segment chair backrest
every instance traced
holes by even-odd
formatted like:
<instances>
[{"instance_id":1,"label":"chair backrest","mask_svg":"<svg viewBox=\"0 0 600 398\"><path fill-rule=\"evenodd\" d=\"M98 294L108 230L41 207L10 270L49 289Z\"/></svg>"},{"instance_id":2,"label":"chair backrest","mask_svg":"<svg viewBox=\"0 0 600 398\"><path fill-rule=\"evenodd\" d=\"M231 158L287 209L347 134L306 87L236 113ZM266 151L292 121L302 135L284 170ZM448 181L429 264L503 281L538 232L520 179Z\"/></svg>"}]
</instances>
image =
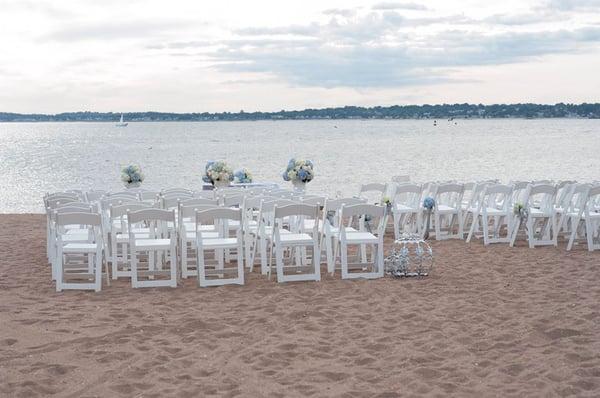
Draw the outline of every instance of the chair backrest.
<instances>
[{"instance_id":1,"label":"chair backrest","mask_svg":"<svg viewBox=\"0 0 600 398\"><path fill-rule=\"evenodd\" d=\"M366 204L366 199L362 198L350 197L345 198L329 199L325 202L324 212L335 211L339 211L343 205L349 206L361 204Z\"/></svg>"},{"instance_id":2,"label":"chair backrest","mask_svg":"<svg viewBox=\"0 0 600 398\"><path fill-rule=\"evenodd\" d=\"M324 206L326 199L324 196L314 196L312 197L301 197L300 200L301 203L309 205L315 205Z\"/></svg>"},{"instance_id":3,"label":"chair backrest","mask_svg":"<svg viewBox=\"0 0 600 398\"><path fill-rule=\"evenodd\" d=\"M163 196L175 195L176 196L182 195L189 196L193 196L194 192L191 190L184 188L171 188L167 189L164 189L159 193Z\"/></svg>"},{"instance_id":4,"label":"chair backrest","mask_svg":"<svg viewBox=\"0 0 600 398\"><path fill-rule=\"evenodd\" d=\"M192 197L186 194L184 195L176 195L162 196L160 199L161 208L166 209L176 209L182 201L192 199Z\"/></svg>"},{"instance_id":5,"label":"chair backrest","mask_svg":"<svg viewBox=\"0 0 600 398\"><path fill-rule=\"evenodd\" d=\"M484 186L482 195L481 206L485 211L491 208L506 211L510 211L512 204L511 198L512 198L513 185L493 184Z\"/></svg>"},{"instance_id":6,"label":"chair backrest","mask_svg":"<svg viewBox=\"0 0 600 398\"><path fill-rule=\"evenodd\" d=\"M132 190L127 190L129 191L125 191L111 192L106 194L107 197L128 197L137 199L139 198L139 194L137 192Z\"/></svg>"},{"instance_id":7,"label":"chair backrest","mask_svg":"<svg viewBox=\"0 0 600 398\"><path fill-rule=\"evenodd\" d=\"M396 187L395 194L393 200L393 204L399 204L410 207L419 207L420 200L422 191L422 186L415 184L401 184Z\"/></svg>"},{"instance_id":8,"label":"chair backrest","mask_svg":"<svg viewBox=\"0 0 600 398\"><path fill-rule=\"evenodd\" d=\"M435 189L435 193L434 198L436 207L441 204L454 208L457 208L462 205L463 185L454 183L439 184Z\"/></svg>"},{"instance_id":9,"label":"chair backrest","mask_svg":"<svg viewBox=\"0 0 600 398\"><path fill-rule=\"evenodd\" d=\"M158 201L160 195L160 191L155 191L145 190L139 192L139 197L141 201Z\"/></svg>"},{"instance_id":10,"label":"chair backrest","mask_svg":"<svg viewBox=\"0 0 600 398\"><path fill-rule=\"evenodd\" d=\"M217 206L218 204L218 200L214 199L202 198L192 198L194 199L189 199L181 200L180 202L180 206L185 206L204 205L208 205Z\"/></svg>"},{"instance_id":11,"label":"chair backrest","mask_svg":"<svg viewBox=\"0 0 600 398\"><path fill-rule=\"evenodd\" d=\"M128 220L130 224L137 223L144 221L157 221L174 222L175 218L174 211L170 210L158 209L154 208L150 208L129 212L128 213Z\"/></svg>"},{"instance_id":12,"label":"chair backrest","mask_svg":"<svg viewBox=\"0 0 600 398\"><path fill-rule=\"evenodd\" d=\"M361 184L359 191L358 196L364 198L373 203L381 203L382 200L387 191L387 184L377 183L369 183L367 184Z\"/></svg>"},{"instance_id":13,"label":"chair backrest","mask_svg":"<svg viewBox=\"0 0 600 398\"><path fill-rule=\"evenodd\" d=\"M119 218L125 216L130 210L131 212L154 207L150 204L141 202L129 202L131 203L116 205L111 205L109 208L110 219Z\"/></svg>"},{"instance_id":14,"label":"chair backrest","mask_svg":"<svg viewBox=\"0 0 600 398\"><path fill-rule=\"evenodd\" d=\"M279 219L292 216L307 216L312 218L317 219L319 210L316 205L300 204L290 204L280 207L275 204L274 211L274 218Z\"/></svg>"},{"instance_id":15,"label":"chair backrest","mask_svg":"<svg viewBox=\"0 0 600 398\"><path fill-rule=\"evenodd\" d=\"M214 205L203 204L205 205L192 205L186 206L182 205L179 207L179 211L178 215L181 219L188 218L195 222L195 216L197 211L202 211L217 208L220 206Z\"/></svg>"},{"instance_id":16,"label":"chair backrest","mask_svg":"<svg viewBox=\"0 0 600 398\"><path fill-rule=\"evenodd\" d=\"M55 208L54 211L55 214L66 213L77 213L81 212L86 213L90 213L94 212L92 206L88 204L69 204L67 205Z\"/></svg>"},{"instance_id":17,"label":"chair backrest","mask_svg":"<svg viewBox=\"0 0 600 398\"><path fill-rule=\"evenodd\" d=\"M46 208L48 208L53 209L62 205L73 203L81 203L79 199L78 198L70 197L62 197L58 196L60 197L54 197L50 199L46 199L45 202Z\"/></svg>"},{"instance_id":18,"label":"chair backrest","mask_svg":"<svg viewBox=\"0 0 600 398\"><path fill-rule=\"evenodd\" d=\"M56 223L58 226L71 225L77 225L94 226L101 227L101 218L99 214L86 212L71 212L69 213L60 213L56 214Z\"/></svg>"},{"instance_id":19,"label":"chair backrest","mask_svg":"<svg viewBox=\"0 0 600 398\"><path fill-rule=\"evenodd\" d=\"M201 210L196 211L196 223L213 223L218 220L224 220L241 221L242 213L240 209L226 208L220 207L222 208L216 208Z\"/></svg>"},{"instance_id":20,"label":"chair backrest","mask_svg":"<svg viewBox=\"0 0 600 398\"><path fill-rule=\"evenodd\" d=\"M243 204L245 197L244 195L228 193L229 194L227 194L223 196L223 200L222 202L225 207L239 207Z\"/></svg>"}]
</instances>

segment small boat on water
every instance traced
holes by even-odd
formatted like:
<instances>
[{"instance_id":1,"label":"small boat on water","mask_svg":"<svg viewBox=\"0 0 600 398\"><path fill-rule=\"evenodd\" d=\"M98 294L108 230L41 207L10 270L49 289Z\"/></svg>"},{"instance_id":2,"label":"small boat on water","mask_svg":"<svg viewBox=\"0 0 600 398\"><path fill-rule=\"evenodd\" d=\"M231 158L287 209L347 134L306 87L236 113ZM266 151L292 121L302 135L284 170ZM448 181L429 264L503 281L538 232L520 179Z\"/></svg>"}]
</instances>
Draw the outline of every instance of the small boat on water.
<instances>
[{"instance_id":1,"label":"small boat on water","mask_svg":"<svg viewBox=\"0 0 600 398\"><path fill-rule=\"evenodd\" d=\"M116 124L117 127L126 127L128 124L128 122L124 122L123 118L123 114L121 114L120 121L117 123Z\"/></svg>"}]
</instances>

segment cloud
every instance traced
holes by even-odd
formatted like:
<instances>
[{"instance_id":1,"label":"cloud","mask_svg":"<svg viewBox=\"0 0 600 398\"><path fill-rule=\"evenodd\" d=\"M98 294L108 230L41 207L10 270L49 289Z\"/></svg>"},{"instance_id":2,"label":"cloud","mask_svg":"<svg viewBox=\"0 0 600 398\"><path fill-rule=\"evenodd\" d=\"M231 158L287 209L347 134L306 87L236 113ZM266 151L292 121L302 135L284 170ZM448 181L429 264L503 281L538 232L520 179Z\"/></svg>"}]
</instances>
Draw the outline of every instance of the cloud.
<instances>
[{"instance_id":1,"label":"cloud","mask_svg":"<svg viewBox=\"0 0 600 398\"><path fill-rule=\"evenodd\" d=\"M600 43L600 27L583 27L571 30L537 31L491 31L457 28L461 23L474 24L527 25L548 19L516 15L498 15L479 21L462 16L445 16L417 18L408 18L394 11L368 13L360 17L344 20L333 18L326 23L274 28L243 29L237 32L252 33L251 40L243 38L221 42L218 50L210 56L216 63L212 66L220 71L236 73L255 73L278 77L293 85L316 87L393 87L432 84L452 81L452 68L513 63L545 55L577 52ZM436 23L451 23L453 27L431 33L419 33L407 28ZM277 37L291 32L302 32L309 37L303 40L283 40ZM270 37L257 37L263 34Z\"/></svg>"},{"instance_id":2,"label":"cloud","mask_svg":"<svg viewBox=\"0 0 600 398\"><path fill-rule=\"evenodd\" d=\"M399 9L410 10L428 10L428 8L421 4L413 2L399 2L389 1L387 2L381 2L376 4L371 8L374 10L395 10Z\"/></svg>"},{"instance_id":3,"label":"cloud","mask_svg":"<svg viewBox=\"0 0 600 398\"><path fill-rule=\"evenodd\" d=\"M155 36L166 31L180 30L191 25L191 21L173 20L129 20L125 21L114 21L97 23L79 24L75 24L50 32L39 39L42 41L49 41L70 42L92 40L117 40Z\"/></svg>"},{"instance_id":4,"label":"cloud","mask_svg":"<svg viewBox=\"0 0 600 398\"><path fill-rule=\"evenodd\" d=\"M542 13L540 12L536 13L509 14L495 14L485 18L481 21L493 25L503 25L512 26L527 25L565 20L565 16L557 13Z\"/></svg>"},{"instance_id":5,"label":"cloud","mask_svg":"<svg viewBox=\"0 0 600 398\"><path fill-rule=\"evenodd\" d=\"M328 15L337 15L345 17L352 17L356 15L357 11L357 10L353 9L349 9L331 8L333 9L328 9L324 11L323 10L323 14Z\"/></svg>"},{"instance_id":6,"label":"cloud","mask_svg":"<svg viewBox=\"0 0 600 398\"><path fill-rule=\"evenodd\" d=\"M549 8L564 11L589 11L594 10L600 8L600 0L547 0L543 3L541 8Z\"/></svg>"}]
</instances>

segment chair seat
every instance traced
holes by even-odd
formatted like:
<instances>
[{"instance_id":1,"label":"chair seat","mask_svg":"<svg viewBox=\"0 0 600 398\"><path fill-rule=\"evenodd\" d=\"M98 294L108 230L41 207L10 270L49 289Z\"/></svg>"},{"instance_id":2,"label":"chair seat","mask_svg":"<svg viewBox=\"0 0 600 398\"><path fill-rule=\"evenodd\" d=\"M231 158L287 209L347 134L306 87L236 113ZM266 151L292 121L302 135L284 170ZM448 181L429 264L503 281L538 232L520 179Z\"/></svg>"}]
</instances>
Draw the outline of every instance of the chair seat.
<instances>
[{"instance_id":1,"label":"chair seat","mask_svg":"<svg viewBox=\"0 0 600 398\"><path fill-rule=\"evenodd\" d=\"M309 235L305 233L287 233L283 234L280 234L280 241L282 245L297 244L309 244L313 242L313 238Z\"/></svg>"},{"instance_id":2,"label":"chair seat","mask_svg":"<svg viewBox=\"0 0 600 398\"><path fill-rule=\"evenodd\" d=\"M117 233L116 235L116 239L117 243L125 243L129 242L129 235L127 234ZM148 239L150 238L150 234L148 233L134 233L135 237L141 239Z\"/></svg>"},{"instance_id":3,"label":"chair seat","mask_svg":"<svg viewBox=\"0 0 600 398\"><path fill-rule=\"evenodd\" d=\"M64 242L87 242L89 238L89 236L87 232L83 233L81 233L75 234L76 233L70 234L65 234L61 235L61 240Z\"/></svg>"},{"instance_id":4,"label":"chair seat","mask_svg":"<svg viewBox=\"0 0 600 398\"><path fill-rule=\"evenodd\" d=\"M63 245L63 253L95 253L97 249L97 244L95 243L69 243L65 245Z\"/></svg>"},{"instance_id":5,"label":"chair seat","mask_svg":"<svg viewBox=\"0 0 600 398\"><path fill-rule=\"evenodd\" d=\"M459 209L442 204L438 204L436 210L437 213L443 214L447 214L458 213Z\"/></svg>"},{"instance_id":6,"label":"chair seat","mask_svg":"<svg viewBox=\"0 0 600 398\"><path fill-rule=\"evenodd\" d=\"M411 206L409 206L402 204L395 204L395 205L392 209L393 214L394 213L412 213L417 212L421 209L420 208Z\"/></svg>"},{"instance_id":7,"label":"chair seat","mask_svg":"<svg viewBox=\"0 0 600 398\"><path fill-rule=\"evenodd\" d=\"M532 217L537 218L546 217L550 217L553 215L549 212L546 212L541 210L541 209L529 207L529 216Z\"/></svg>"},{"instance_id":8,"label":"chair seat","mask_svg":"<svg viewBox=\"0 0 600 398\"><path fill-rule=\"evenodd\" d=\"M215 231L201 231L201 234L203 238L211 238L209 239L217 238L219 237L219 233ZM186 232L186 239L189 240L195 240L196 238L196 231L189 231L191 232Z\"/></svg>"},{"instance_id":9,"label":"chair seat","mask_svg":"<svg viewBox=\"0 0 600 398\"><path fill-rule=\"evenodd\" d=\"M238 246L238 242L237 238L202 238L202 245L204 249L223 248L235 248Z\"/></svg>"},{"instance_id":10,"label":"chair seat","mask_svg":"<svg viewBox=\"0 0 600 398\"><path fill-rule=\"evenodd\" d=\"M505 210L493 208L486 208L486 213L490 216L497 216L506 215L509 213Z\"/></svg>"},{"instance_id":11,"label":"chair seat","mask_svg":"<svg viewBox=\"0 0 600 398\"><path fill-rule=\"evenodd\" d=\"M332 236L336 236L339 235L340 229L337 227L330 227L329 230ZM358 232L355 228L351 227L346 227L345 230L347 233L350 232Z\"/></svg>"},{"instance_id":12,"label":"chair seat","mask_svg":"<svg viewBox=\"0 0 600 398\"><path fill-rule=\"evenodd\" d=\"M346 234L346 239L347 243L377 243L379 242L379 238L378 238L374 235L372 233L366 232L360 232L356 231L358 232L351 232Z\"/></svg>"},{"instance_id":13,"label":"chair seat","mask_svg":"<svg viewBox=\"0 0 600 398\"><path fill-rule=\"evenodd\" d=\"M135 239L135 245L136 249L141 250L148 250L171 249L171 239L145 239Z\"/></svg>"}]
</instances>

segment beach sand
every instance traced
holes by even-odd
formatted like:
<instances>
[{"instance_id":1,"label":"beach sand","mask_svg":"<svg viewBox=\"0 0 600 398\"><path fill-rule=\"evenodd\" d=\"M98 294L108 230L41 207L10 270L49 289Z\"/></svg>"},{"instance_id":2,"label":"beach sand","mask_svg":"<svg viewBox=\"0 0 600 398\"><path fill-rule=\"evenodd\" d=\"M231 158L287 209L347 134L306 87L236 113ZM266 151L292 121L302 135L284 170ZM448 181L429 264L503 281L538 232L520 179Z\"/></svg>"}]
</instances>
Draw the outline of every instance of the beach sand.
<instances>
[{"instance_id":1,"label":"beach sand","mask_svg":"<svg viewBox=\"0 0 600 398\"><path fill-rule=\"evenodd\" d=\"M133 290L124 278L97 293L76 291L56 293L45 257L45 217L40 215L1 215L0 224L0 397L58 396L63 397L192 397L215 396L266 397L347 397L446 396L475 397L600 396L600 252L590 253L581 245L566 253L565 246L527 249L522 241L516 249L503 244L484 248L480 240L470 244L460 241L433 242L436 268L430 278L405 280L343 281L326 275L321 282L278 284L255 273L248 275L246 285L199 289L194 278L184 282L183 287Z\"/></svg>"}]
</instances>

